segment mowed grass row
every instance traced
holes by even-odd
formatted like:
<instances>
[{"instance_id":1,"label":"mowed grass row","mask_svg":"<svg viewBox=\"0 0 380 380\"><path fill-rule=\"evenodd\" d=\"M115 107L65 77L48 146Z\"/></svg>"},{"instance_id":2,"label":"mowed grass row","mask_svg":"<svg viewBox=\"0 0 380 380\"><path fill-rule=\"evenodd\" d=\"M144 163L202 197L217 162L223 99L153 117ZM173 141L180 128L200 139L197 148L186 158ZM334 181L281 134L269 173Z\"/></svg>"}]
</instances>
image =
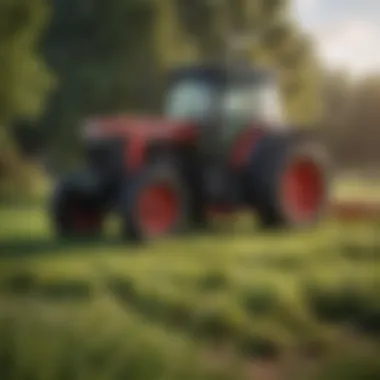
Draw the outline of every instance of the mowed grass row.
<instances>
[{"instance_id":1,"label":"mowed grass row","mask_svg":"<svg viewBox=\"0 0 380 380\"><path fill-rule=\"evenodd\" d=\"M370 345L354 336L347 336L326 355L318 357L295 353L271 360L257 359L253 360L231 346L220 342L205 342L176 330L171 327L166 328L145 320L131 310L126 311L108 295L98 293L96 298L86 303L64 303L54 304L34 298L2 298L2 308L0 316L0 368L2 379L11 380L21 379L50 380L60 379L97 380L154 380L158 379L167 380L197 379L206 380L271 379L356 380L375 380L379 378L380 368L378 357L380 350L376 345Z\"/></svg>"},{"instance_id":2,"label":"mowed grass row","mask_svg":"<svg viewBox=\"0 0 380 380\"><path fill-rule=\"evenodd\" d=\"M282 375L303 369L299 362L306 357L331 359L346 346L374 356L377 352L377 337L380 331L380 247L375 244L380 227L372 222L341 225L331 219L315 230L303 233L261 234L246 218L218 224L213 234L186 237L139 248L120 243L111 224L107 238L91 242L57 242L51 235L45 207L41 206L2 207L0 211L0 288L4 305L0 322L5 336L0 364L12 374L33 369L36 379L56 379L55 373L73 370L80 379L120 379L128 372L128 379L162 379L239 377L246 359L259 358L271 359L269 371L276 371ZM360 379L367 375L348 370L346 360L344 365L330 371L338 379ZM354 365L359 360L363 368L378 376L378 369L365 360L365 364L355 356ZM216 353L217 368L209 368L210 346ZM13 367L4 357L10 347L15 350ZM33 356L32 344L39 334L41 347ZM295 355L296 359L291 369L282 361ZM71 357L78 349L82 356ZM148 362L156 369L148 372ZM19 360L25 368L20 370ZM52 351L51 341L56 342Z\"/></svg>"}]
</instances>

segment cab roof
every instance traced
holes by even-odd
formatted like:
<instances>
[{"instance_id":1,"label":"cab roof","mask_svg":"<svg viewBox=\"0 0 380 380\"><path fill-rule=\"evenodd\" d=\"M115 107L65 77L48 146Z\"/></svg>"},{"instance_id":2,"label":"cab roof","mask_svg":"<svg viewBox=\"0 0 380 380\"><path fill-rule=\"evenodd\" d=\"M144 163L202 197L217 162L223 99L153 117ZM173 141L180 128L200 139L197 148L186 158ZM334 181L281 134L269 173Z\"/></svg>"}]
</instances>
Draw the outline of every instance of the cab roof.
<instances>
[{"instance_id":1,"label":"cab roof","mask_svg":"<svg viewBox=\"0 0 380 380\"><path fill-rule=\"evenodd\" d=\"M274 72L267 69L257 67L253 68L245 64L238 64L233 64L228 65L216 64L206 64L186 65L172 70L169 76L169 81L174 82L185 79L196 79L222 85L231 82L251 83L264 80L274 80L275 78Z\"/></svg>"}]
</instances>

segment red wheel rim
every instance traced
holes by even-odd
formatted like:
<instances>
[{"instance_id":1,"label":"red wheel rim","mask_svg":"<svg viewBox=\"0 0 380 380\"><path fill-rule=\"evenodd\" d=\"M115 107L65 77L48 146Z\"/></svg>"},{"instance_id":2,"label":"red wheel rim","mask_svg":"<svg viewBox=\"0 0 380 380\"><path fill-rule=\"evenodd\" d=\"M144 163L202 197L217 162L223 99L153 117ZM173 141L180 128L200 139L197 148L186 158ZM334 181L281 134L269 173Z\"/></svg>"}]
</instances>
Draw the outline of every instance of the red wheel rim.
<instances>
[{"instance_id":1,"label":"red wheel rim","mask_svg":"<svg viewBox=\"0 0 380 380\"><path fill-rule=\"evenodd\" d=\"M323 174L318 164L311 159L305 158L299 158L292 163L285 172L283 185L282 189L283 193L283 200L288 217L295 222L306 222L312 219L319 211L323 203L325 194L325 190Z\"/></svg>"},{"instance_id":2,"label":"red wheel rim","mask_svg":"<svg viewBox=\"0 0 380 380\"><path fill-rule=\"evenodd\" d=\"M149 236L157 236L164 235L172 229L178 218L180 211L180 203L178 194L174 188L167 184L152 184L143 189L140 194L137 207L138 207L138 215L140 227Z\"/></svg>"}]
</instances>

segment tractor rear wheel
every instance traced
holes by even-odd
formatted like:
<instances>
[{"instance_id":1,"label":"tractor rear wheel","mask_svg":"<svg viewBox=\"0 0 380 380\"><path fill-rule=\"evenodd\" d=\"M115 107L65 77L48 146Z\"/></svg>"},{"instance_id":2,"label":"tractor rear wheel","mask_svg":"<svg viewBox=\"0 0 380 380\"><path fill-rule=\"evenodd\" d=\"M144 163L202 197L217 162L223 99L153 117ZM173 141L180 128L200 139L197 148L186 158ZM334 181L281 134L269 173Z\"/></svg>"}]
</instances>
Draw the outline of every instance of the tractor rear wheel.
<instances>
[{"instance_id":1,"label":"tractor rear wheel","mask_svg":"<svg viewBox=\"0 0 380 380\"><path fill-rule=\"evenodd\" d=\"M122 221L123 236L129 240L137 242L143 242L163 238L177 233L183 230L188 221L188 201L187 192L181 174L174 164L164 162L150 165L134 178L128 180L125 186L122 190L120 206L120 210Z\"/></svg>"},{"instance_id":2,"label":"tractor rear wheel","mask_svg":"<svg viewBox=\"0 0 380 380\"><path fill-rule=\"evenodd\" d=\"M97 237L101 235L105 218L105 211L99 195L94 192L95 189L91 186L85 186L85 175L80 174L75 176L70 176L59 183L55 190L52 205L52 220L55 231L60 237L69 238L84 238Z\"/></svg>"},{"instance_id":3,"label":"tractor rear wheel","mask_svg":"<svg viewBox=\"0 0 380 380\"><path fill-rule=\"evenodd\" d=\"M257 212L261 226L268 228L276 228L283 227L300 228L312 226L318 222L324 214L327 205L329 193L329 184L326 155L321 146L313 143L295 141L278 138L273 138L265 141L259 149L251 164L249 176L250 189L254 206Z\"/></svg>"}]
</instances>

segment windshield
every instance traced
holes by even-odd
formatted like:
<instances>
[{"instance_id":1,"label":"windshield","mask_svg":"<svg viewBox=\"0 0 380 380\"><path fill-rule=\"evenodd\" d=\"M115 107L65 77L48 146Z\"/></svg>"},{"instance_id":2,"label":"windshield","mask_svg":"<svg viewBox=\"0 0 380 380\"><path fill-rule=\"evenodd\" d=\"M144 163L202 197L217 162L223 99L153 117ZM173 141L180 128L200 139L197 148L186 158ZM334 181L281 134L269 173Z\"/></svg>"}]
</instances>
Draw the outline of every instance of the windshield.
<instances>
[{"instance_id":1,"label":"windshield","mask_svg":"<svg viewBox=\"0 0 380 380\"><path fill-rule=\"evenodd\" d=\"M281 101L279 92L276 86L269 82L263 82L252 85L231 87L225 92L223 99L222 111L226 120L241 121L248 121L254 119L256 119L267 122L276 126L282 124L283 120L283 111L281 105Z\"/></svg>"},{"instance_id":2,"label":"windshield","mask_svg":"<svg viewBox=\"0 0 380 380\"><path fill-rule=\"evenodd\" d=\"M214 97L214 90L209 84L195 80L184 80L175 85L169 94L166 103L165 111L166 115L172 118L201 119L205 117L212 108Z\"/></svg>"},{"instance_id":3,"label":"windshield","mask_svg":"<svg viewBox=\"0 0 380 380\"><path fill-rule=\"evenodd\" d=\"M281 125L285 125L284 120L285 117L284 112L282 105L282 101L279 90L274 84L269 84L263 88L262 93L262 113L265 120L277 126Z\"/></svg>"},{"instance_id":4,"label":"windshield","mask_svg":"<svg viewBox=\"0 0 380 380\"><path fill-rule=\"evenodd\" d=\"M284 124L284 118L280 95L276 84L271 81L262 80L255 83L251 83L229 86L222 95L219 109L225 121L228 122L246 123L252 120L259 120L267 123L276 128ZM216 95L215 93L216 89L208 83L203 81L193 79L189 80L187 79L179 82L171 89L167 97L165 107L165 113L169 118L198 120L206 118L214 109Z\"/></svg>"}]
</instances>

